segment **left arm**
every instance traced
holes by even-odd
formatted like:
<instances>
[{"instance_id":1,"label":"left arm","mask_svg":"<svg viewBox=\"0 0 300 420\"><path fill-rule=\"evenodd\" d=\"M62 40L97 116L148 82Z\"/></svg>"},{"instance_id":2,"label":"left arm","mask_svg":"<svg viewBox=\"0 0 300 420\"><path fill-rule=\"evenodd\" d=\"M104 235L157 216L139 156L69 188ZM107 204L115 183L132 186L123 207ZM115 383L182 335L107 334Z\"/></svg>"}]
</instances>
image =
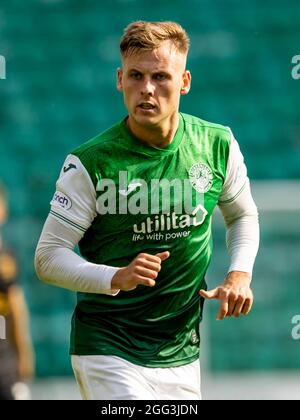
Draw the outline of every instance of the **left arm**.
<instances>
[{"instance_id":1,"label":"left arm","mask_svg":"<svg viewBox=\"0 0 300 420\"><path fill-rule=\"evenodd\" d=\"M258 214L257 209L252 197L247 172L242 155L236 142L233 138L228 162L226 178L220 198L219 202L219 206L224 218L227 230L226 234L227 246L230 257L230 265L227 276L222 284L213 290L207 291L201 290L200 295L205 298L210 299L216 299L220 300L220 308L217 316L217 320L221 320L227 317L233 316L238 317L242 314L247 315L252 307L253 299L253 295L250 286L252 271L259 244L259 231Z\"/></svg>"}]
</instances>

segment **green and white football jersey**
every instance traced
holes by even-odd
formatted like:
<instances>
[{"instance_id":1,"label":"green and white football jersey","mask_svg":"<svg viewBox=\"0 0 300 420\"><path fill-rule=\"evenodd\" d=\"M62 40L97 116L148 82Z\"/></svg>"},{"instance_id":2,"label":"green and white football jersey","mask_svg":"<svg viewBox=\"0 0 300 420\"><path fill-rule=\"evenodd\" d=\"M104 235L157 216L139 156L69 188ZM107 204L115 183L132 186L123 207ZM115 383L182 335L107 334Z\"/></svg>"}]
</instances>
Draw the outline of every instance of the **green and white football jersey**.
<instances>
[{"instance_id":1,"label":"green and white football jersey","mask_svg":"<svg viewBox=\"0 0 300 420\"><path fill-rule=\"evenodd\" d=\"M205 275L212 255L211 228L212 213L217 204L229 202L235 199L243 189L247 181L246 168L237 143L228 127L210 123L186 114L180 114L180 121L174 140L164 149L151 147L134 137L129 131L124 120L81 146L67 157L57 183L57 190L51 203L51 214L63 224L83 234L79 247L81 255L90 262L116 267L125 267L141 252L153 254L168 250L171 256L163 263L154 287L139 286L134 290L126 292L121 291L116 295L78 293L78 302L72 319L71 354L84 355L116 355L136 364L151 367L162 367L177 366L192 362L199 357L199 325L202 315L203 300L198 293L201 288L206 288Z\"/></svg>"}]
</instances>

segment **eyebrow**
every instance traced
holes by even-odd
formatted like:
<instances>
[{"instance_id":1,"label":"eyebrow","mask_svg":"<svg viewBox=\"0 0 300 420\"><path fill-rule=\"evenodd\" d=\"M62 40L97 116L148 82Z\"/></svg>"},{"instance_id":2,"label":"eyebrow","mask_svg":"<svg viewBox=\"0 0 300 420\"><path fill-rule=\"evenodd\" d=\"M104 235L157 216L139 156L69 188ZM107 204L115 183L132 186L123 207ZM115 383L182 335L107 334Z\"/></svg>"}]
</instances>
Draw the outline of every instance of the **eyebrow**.
<instances>
[{"instance_id":1,"label":"eyebrow","mask_svg":"<svg viewBox=\"0 0 300 420\"><path fill-rule=\"evenodd\" d=\"M130 72L136 72L143 73L141 71L135 68L131 68L127 71Z\"/></svg>"},{"instance_id":2,"label":"eyebrow","mask_svg":"<svg viewBox=\"0 0 300 420\"><path fill-rule=\"evenodd\" d=\"M152 73L153 75L155 74L159 74L170 75L170 73L165 70L158 70ZM130 73L131 72L135 72L143 74L144 72L135 68L131 68L126 72Z\"/></svg>"}]
</instances>

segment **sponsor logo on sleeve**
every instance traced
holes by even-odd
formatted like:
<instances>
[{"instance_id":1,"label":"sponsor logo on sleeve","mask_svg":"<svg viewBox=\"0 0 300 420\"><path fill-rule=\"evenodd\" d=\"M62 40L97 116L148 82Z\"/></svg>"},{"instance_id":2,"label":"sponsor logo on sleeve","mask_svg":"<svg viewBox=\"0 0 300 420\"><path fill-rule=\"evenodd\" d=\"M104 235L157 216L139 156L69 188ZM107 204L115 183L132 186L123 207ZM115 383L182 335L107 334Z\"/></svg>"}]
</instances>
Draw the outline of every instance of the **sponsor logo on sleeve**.
<instances>
[{"instance_id":1,"label":"sponsor logo on sleeve","mask_svg":"<svg viewBox=\"0 0 300 420\"><path fill-rule=\"evenodd\" d=\"M54 204L59 206L66 210L69 210L72 206L72 202L70 198L65 194L59 191L56 191L51 202L51 204Z\"/></svg>"}]
</instances>

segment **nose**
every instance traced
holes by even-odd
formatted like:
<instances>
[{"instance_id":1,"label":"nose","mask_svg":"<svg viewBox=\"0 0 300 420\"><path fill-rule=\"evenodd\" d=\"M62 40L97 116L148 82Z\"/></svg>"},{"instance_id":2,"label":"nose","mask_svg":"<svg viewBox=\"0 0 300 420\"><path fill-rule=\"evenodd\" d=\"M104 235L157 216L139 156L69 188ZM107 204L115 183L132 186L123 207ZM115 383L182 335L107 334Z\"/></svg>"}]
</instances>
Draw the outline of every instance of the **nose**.
<instances>
[{"instance_id":1,"label":"nose","mask_svg":"<svg viewBox=\"0 0 300 420\"><path fill-rule=\"evenodd\" d=\"M151 78L145 78L141 87L141 94L144 96L153 96L154 92L154 86L150 79Z\"/></svg>"}]
</instances>

